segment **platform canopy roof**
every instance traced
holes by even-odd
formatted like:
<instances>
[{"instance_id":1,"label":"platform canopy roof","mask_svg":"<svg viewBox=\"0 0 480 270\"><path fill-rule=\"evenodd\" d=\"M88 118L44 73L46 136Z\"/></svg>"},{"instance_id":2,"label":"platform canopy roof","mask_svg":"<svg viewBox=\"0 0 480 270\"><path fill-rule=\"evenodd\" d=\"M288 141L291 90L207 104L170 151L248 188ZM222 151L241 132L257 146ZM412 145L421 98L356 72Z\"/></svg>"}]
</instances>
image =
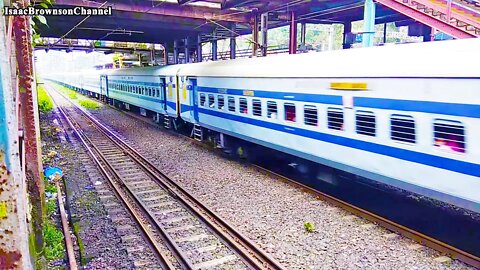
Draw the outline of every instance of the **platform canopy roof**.
<instances>
[{"instance_id":1,"label":"platform canopy roof","mask_svg":"<svg viewBox=\"0 0 480 270\"><path fill-rule=\"evenodd\" d=\"M187 0L85 0L55 0L55 8L76 6L93 7L102 7L111 6L113 10L113 16L53 16L47 17L48 27L42 27L40 33L44 37L140 42L149 43L164 43L188 37L195 39L200 34L210 34L215 31L219 37L251 33L253 19L261 13L269 12L269 29L289 24L291 11L295 12L297 21L308 23L339 23L363 19L363 10L364 0L209 0L205 1ZM377 23L407 20L405 16L377 4L376 18ZM234 22L236 27L234 31L230 30Z\"/></svg>"}]
</instances>

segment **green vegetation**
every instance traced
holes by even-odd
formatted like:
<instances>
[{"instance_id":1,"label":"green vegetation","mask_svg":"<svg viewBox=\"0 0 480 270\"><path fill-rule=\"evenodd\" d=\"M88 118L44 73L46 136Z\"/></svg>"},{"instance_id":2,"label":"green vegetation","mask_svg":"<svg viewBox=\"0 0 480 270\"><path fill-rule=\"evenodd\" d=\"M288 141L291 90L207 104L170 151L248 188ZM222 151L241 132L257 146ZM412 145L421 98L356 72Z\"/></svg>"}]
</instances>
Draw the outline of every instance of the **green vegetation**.
<instances>
[{"instance_id":1,"label":"green vegetation","mask_svg":"<svg viewBox=\"0 0 480 270\"><path fill-rule=\"evenodd\" d=\"M315 230L315 226L313 222L305 222L304 225L305 230L310 233L314 232Z\"/></svg>"},{"instance_id":2,"label":"green vegetation","mask_svg":"<svg viewBox=\"0 0 480 270\"><path fill-rule=\"evenodd\" d=\"M54 225L50 219L47 219L44 224L44 230L43 228L45 247L44 253L47 260L54 260L62 258L64 255L64 249L65 251L63 240L64 238L62 232Z\"/></svg>"},{"instance_id":3,"label":"green vegetation","mask_svg":"<svg viewBox=\"0 0 480 270\"><path fill-rule=\"evenodd\" d=\"M61 85L56 85L56 89L59 90L60 90L61 93L68 96L69 97L73 99L78 99L77 92L66 87Z\"/></svg>"},{"instance_id":4,"label":"green vegetation","mask_svg":"<svg viewBox=\"0 0 480 270\"><path fill-rule=\"evenodd\" d=\"M67 96L71 99L74 100L78 100L79 104L87 109L93 110L97 109L101 107L100 103L99 103L88 98L82 95L78 95L78 93L77 92L66 87L65 86L57 85L57 89L63 94Z\"/></svg>"},{"instance_id":5,"label":"green vegetation","mask_svg":"<svg viewBox=\"0 0 480 270\"><path fill-rule=\"evenodd\" d=\"M51 199L47 201L47 215L50 216L54 213L56 212L58 207L57 206L56 201L55 199Z\"/></svg>"},{"instance_id":6,"label":"green vegetation","mask_svg":"<svg viewBox=\"0 0 480 270\"><path fill-rule=\"evenodd\" d=\"M79 104L87 109L92 109L92 110L100 108L100 106L97 102L85 99L84 100L80 100Z\"/></svg>"},{"instance_id":7,"label":"green vegetation","mask_svg":"<svg viewBox=\"0 0 480 270\"><path fill-rule=\"evenodd\" d=\"M74 222L73 224L73 228L74 234L75 234L77 239L77 243L79 247L79 253L80 257L81 265L86 265L88 261L86 257L85 256L83 240L82 242L80 235L80 226L78 222Z\"/></svg>"},{"instance_id":8,"label":"green vegetation","mask_svg":"<svg viewBox=\"0 0 480 270\"><path fill-rule=\"evenodd\" d=\"M77 93L75 92L71 92L73 93L69 93L69 97L72 99L77 99L78 97L77 98Z\"/></svg>"},{"instance_id":9,"label":"green vegetation","mask_svg":"<svg viewBox=\"0 0 480 270\"><path fill-rule=\"evenodd\" d=\"M38 106L39 110L44 113L49 112L53 109L53 103L50 97L45 90L43 86L44 85L39 85L37 88Z\"/></svg>"}]
</instances>

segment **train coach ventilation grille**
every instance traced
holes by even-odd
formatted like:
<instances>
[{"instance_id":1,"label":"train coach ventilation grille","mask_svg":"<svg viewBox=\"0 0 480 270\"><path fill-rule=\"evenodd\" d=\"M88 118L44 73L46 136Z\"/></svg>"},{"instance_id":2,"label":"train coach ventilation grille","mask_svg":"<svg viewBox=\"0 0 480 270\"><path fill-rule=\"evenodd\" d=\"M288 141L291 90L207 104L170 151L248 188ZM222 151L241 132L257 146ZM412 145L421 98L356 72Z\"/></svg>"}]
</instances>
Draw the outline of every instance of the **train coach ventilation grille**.
<instances>
[{"instance_id":1,"label":"train coach ventilation grille","mask_svg":"<svg viewBox=\"0 0 480 270\"><path fill-rule=\"evenodd\" d=\"M193 138L198 141L202 141L203 139L203 130L201 126L197 124L195 124L193 128Z\"/></svg>"}]
</instances>

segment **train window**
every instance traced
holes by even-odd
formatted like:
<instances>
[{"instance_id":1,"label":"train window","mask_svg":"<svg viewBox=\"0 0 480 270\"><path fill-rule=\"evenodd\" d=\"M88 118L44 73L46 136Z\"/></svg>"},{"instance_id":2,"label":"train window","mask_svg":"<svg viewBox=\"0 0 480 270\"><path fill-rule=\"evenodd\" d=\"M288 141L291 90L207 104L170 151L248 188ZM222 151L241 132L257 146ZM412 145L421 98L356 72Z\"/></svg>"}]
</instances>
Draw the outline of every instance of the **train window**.
<instances>
[{"instance_id":1,"label":"train window","mask_svg":"<svg viewBox=\"0 0 480 270\"><path fill-rule=\"evenodd\" d=\"M208 105L210 108L214 108L215 106L215 101L214 96L213 94L209 94L208 97Z\"/></svg>"},{"instance_id":2,"label":"train window","mask_svg":"<svg viewBox=\"0 0 480 270\"><path fill-rule=\"evenodd\" d=\"M148 88L149 96L153 96L152 88L150 87Z\"/></svg>"},{"instance_id":3,"label":"train window","mask_svg":"<svg viewBox=\"0 0 480 270\"><path fill-rule=\"evenodd\" d=\"M256 99L252 101L252 108L253 106L252 111L254 116L261 116L262 114L262 105L260 100Z\"/></svg>"},{"instance_id":4,"label":"train window","mask_svg":"<svg viewBox=\"0 0 480 270\"><path fill-rule=\"evenodd\" d=\"M404 115L391 115L391 140L406 142L411 143L416 143L415 124L413 117Z\"/></svg>"},{"instance_id":5,"label":"train window","mask_svg":"<svg viewBox=\"0 0 480 270\"><path fill-rule=\"evenodd\" d=\"M246 114L248 113L247 100L246 98L240 98L239 101L239 109L240 113Z\"/></svg>"},{"instance_id":6,"label":"train window","mask_svg":"<svg viewBox=\"0 0 480 270\"><path fill-rule=\"evenodd\" d=\"M457 121L441 120L434 120L434 146L450 151L455 152L464 153L466 152L465 141L465 132L464 127L462 123Z\"/></svg>"},{"instance_id":7,"label":"train window","mask_svg":"<svg viewBox=\"0 0 480 270\"><path fill-rule=\"evenodd\" d=\"M158 88L156 88L156 96L159 97L160 97L160 89Z\"/></svg>"},{"instance_id":8,"label":"train window","mask_svg":"<svg viewBox=\"0 0 480 270\"><path fill-rule=\"evenodd\" d=\"M356 132L359 134L370 136L376 136L376 121L374 113L372 112L359 111L356 115Z\"/></svg>"},{"instance_id":9,"label":"train window","mask_svg":"<svg viewBox=\"0 0 480 270\"><path fill-rule=\"evenodd\" d=\"M318 123L318 112L316 107L312 105L305 105L304 108L304 121L305 125L307 125L316 126Z\"/></svg>"},{"instance_id":10,"label":"train window","mask_svg":"<svg viewBox=\"0 0 480 270\"><path fill-rule=\"evenodd\" d=\"M277 103L273 101L267 101L267 116L268 118L277 119L278 110L277 107Z\"/></svg>"},{"instance_id":11,"label":"train window","mask_svg":"<svg viewBox=\"0 0 480 270\"><path fill-rule=\"evenodd\" d=\"M285 116L285 120L288 121L295 122L296 120L296 115L295 104L291 103L286 103L284 104Z\"/></svg>"},{"instance_id":12,"label":"train window","mask_svg":"<svg viewBox=\"0 0 480 270\"><path fill-rule=\"evenodd\" d=\"M343 110L338 108L328 108L327 111L327 118L328 128L330 129L339 130L343 130L344 128L344 121Z\"/></svg>"},{"instance_id":13,"label":"train window","mask_svg":"<svg viewBox=\"0 0 480 270\"><path fill-rule=\"evenodd\" d=\"M200 96L200 106L205 106L205 104L206 98L204 93L201 93Z\"/></svg>"},{"instance_id":14,"label":"train window","mask_svg":"<svg viewBox=\"0 0 480 270\"><path fill-rule=\"evenodd\" d=\"M217 108L221 110L225 109L224 108L225 102L224 96L222 95L218 95L217 98L218 98L218 102L217 106L218 106Z\"/></svg>"},{"instance_id":15,"label":"train window","mask_svg":"<svg viewBox=\"0 0 480 270\"><path fill-rule=\"evenodd\" d=\"M232 112L235 112L236 105L235 98L233 97L228 97L228 110Z\"/></svg>"}]
</instances>

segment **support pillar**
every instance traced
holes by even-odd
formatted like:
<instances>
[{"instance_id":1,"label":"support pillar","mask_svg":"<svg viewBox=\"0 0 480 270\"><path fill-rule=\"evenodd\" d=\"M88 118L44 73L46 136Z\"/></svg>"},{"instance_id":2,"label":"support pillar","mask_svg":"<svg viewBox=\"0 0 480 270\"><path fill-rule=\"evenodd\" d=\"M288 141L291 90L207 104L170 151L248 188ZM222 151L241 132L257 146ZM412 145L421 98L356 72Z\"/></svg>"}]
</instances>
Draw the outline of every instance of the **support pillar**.
<instances>
[{"instance_id":1,"label":"support pillar","mask_svg":"<svg viewBox=\"0 0 480 270\"><path fill-rule=\"evenodd\" d=\"M201 62L203 61L202 48L202 43L201 34L198 34L197 41L197 62Z\"/></svg>"},{"instance_id":2,"label":"support pillar","mask_svg":"<svg viewBox=\"0 0 480 270\"><path fill-rule=\"evenodd\" d=\"M423 34L423 42L429 42L434 40L435 33L435 29L431 27L425 26L424 25Z\"/></svg>"},{"instance_id":3,"label":"support pillar","mask_svg":"<svg viewBox=\"0 0 480 270\"><path fill-rule=\"evenodd\" d=\"M375 3L371 0L365 0L364 13L364 28L363 39L362 43L363 47L371 47L374 45L375 25Z\"/></svg>"},{"instance_id":4,"label":"support pillar","mask_svg":"<svg viewBox=\"0 0 480 270\"><path fill-rule=\"evenodd\" d=\"M233 23L231 25L230 31L231 29L230 46L230 59L235 59L236 57L236 39L235 37L236 25L237 24Z\"/></svg>"},{"instance_id":5,"label":"support pillar","mask_svg":"<svg viewBox=\"0 0 480 270\"><path fill-rule=\"evenodd\" d=\"M173 60L174 64L178 64L179 62L179 45L177 40L175 40L174 43Z\"/></svg>"},{"instance_id":6,"label":"support pillar","mask_svg":"<svg viewBox=\"0 0 480 270\"><path fill-rule=\"evenodd\" d=\"M351 34L351 27L352 25L350 21L348 21L343 23L343 49L347 49L351 48L351 41L349 40L348 35Z\"/></svg>"},{"instance_id":7,"label":"support pillar","mask_svg":"<svg viewBox=\"0 0 480 270\"><path fill-rule=\"evenodd\" d=\"M213 37L214 39L212 41L212 60L215 61L217 60L217 42L216 35L215 32Z\"/></svg>"},{"instance_id":8,"label":"support pillar","mask_svg":"<svg viewBox=\"0 0 480 270\"><path fill-rule=\"evenodd\" d=\"M333 50L334 30L335 32L334 27L332 23L329 27L329 31L328 46L328 51Z\"/></svg>"},{"instance_id":9,"label":"support pillar","mask_svg":"<svg viewBox=\"0 0 480 270\"><path fill-rule=\"evenodd\" d=\"M168 62L168 43L165 43L161 45L164 47L163 56L164 60L164 64L166 65L170 64Z\"/></svg>"},{"instance_id":10,"label":"support pillar","mask_svg":"<svg viewBox=\"0 0 480 270\"><path fill-rule=\"evenodd\" d=\"M306 51L306 23L302 22L301 25L300 42L301 42L300 47L302 51Z\"/></svg>"},{"instance_id":11,"label":"support pillar","mask_svg":"<svg viewBox=\"0 0 480 270\"><path fill-rule=\"evenodd\" d=\"M268 39L267 35L268 31L268 13L265 13L261 14L261 41L262 39L261 46L261 54L262 56L266 56L267 55L268 43Z\"/></svg>"},{"instance_id":12,"label":"support pillar","mask_svg":"<svg viewBox=\"0 0 480 270\"><path fill-rule=\"evenodd\" d=\"M289 41L289 54L296 54L297 46L297 25L296 16L295 12L291 11L290 14L290 25L289 34L290 32Z\"/></svg>"},{"instance_id":13,"label":"support pillar","mask_svg":"<svg viewBox=\"0 0 480 270\"><path fill-rule=\"evenodd\" d=\"M151 62L152 66L154 66L156 61L155 48L155 44L153 43L150 45L152 46L151 55Z\"/></svg>"},{"instance_id":14,"label":"support pillar","mask_svg":"<svg viewBox=\"0 0 480 270\"><path fill-rule=\"evenodd\" d=\"M257 56L258 52L259 43L258 42L258 36L259 22L257 14L256 16L255 14L254 19L252 26L252 35L253 41L252 52L252 56L255 57Z\"/></svg>"},{"instance_id":15,"label":"support pillar","mask_svg":"<svg viewBox=\"0 0 480 270\"><path fill-rule=\"evenodd\" d=\"M386 44L387 40L387 23L384 23L383 34L383 44Z\"/></svg>"},{"instance_id":16,"label":"support pillar","mask_svg":"<svg viewBox=\"0 0 480 270\"><path fill-rule=\"evenodd\" d=\"M185 63L190 63L189 48L188 37L184 39L185 51L184 49L185 59Z\"/></svg>"},{"instance_id":17,"label":"support pillar","mask_svg":"<svg viewBox=\"0 0 480 270\"><path fill-rule=\"evenodd\" d=\"M21 143L19 139L19 114L17 110L16 99L17 91L12 91L12 77L15 70L10 61L15 59L11 56L12 46L11 31L7 30L9 25L11 30L13 20L3 19L0 22L0 66L0 190L0 235L0 269L33 269L30 261L29 242L29 234L27 220L27 199L25 178L22 172L22 165L26 166L25 162L21 163L22 155L19 151ZM40 238L33 238L36 252L41 251L42 235L40 234ZM28 17L17 17L24 23L16 22L23 27L30 27ZM40 198L33 200L31 205L37 208L39 203ZM33 161L28 164L31 178L32 166L38 164ZM41 229L34 228L32 223L33 231L41 233ZM20 45L30 45L28 39ZM0 9L3 9L3 1L0 1ZM34 119L32 114L32 119L25 119L27 122ZM30 141L32 134L28 134L29 138ZM30 38L26 34L23 38ZM6 21L10 22L7 27ZM29 179L33 180L43 180L41 179ZM22 51L17 52L22 55ZM17 44L17 48L21 47Z\"/></svg>"}]
</instances>

